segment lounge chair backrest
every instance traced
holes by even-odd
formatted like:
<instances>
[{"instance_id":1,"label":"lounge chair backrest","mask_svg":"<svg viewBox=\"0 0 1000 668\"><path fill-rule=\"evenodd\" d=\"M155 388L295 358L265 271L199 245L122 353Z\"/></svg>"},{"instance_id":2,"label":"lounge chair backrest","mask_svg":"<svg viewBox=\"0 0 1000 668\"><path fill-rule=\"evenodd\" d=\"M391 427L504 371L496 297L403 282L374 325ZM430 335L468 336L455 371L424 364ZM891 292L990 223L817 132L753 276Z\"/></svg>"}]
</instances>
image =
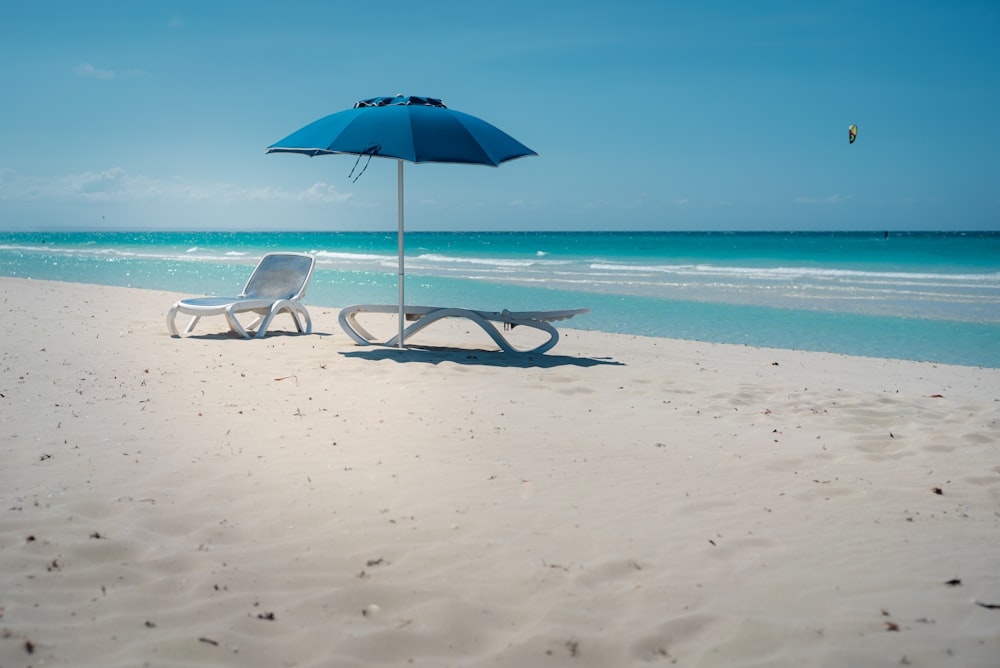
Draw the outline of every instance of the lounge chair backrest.
<instances>
[{"instance_id":1,"label":"lounge chair backrest","mask_svg":"<svg viewBox=\"0 0 1000 668\"><path fill-rule=\"evenodd\" d=\"M254 298L271 299L301 299L304 295L314 267L314 258L310 255L298 253L274 253L266 255L261 259L246 285L242 296Z\"/></svg>"}]
</instances>

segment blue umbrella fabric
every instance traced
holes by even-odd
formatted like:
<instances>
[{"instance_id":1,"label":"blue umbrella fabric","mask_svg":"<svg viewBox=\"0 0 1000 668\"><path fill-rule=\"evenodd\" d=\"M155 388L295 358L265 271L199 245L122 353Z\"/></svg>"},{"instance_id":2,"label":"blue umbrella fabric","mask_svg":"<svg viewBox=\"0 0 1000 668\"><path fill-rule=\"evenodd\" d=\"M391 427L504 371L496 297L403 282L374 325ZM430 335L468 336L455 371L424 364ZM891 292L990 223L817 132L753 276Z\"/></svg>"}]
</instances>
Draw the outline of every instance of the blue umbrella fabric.
<instances>
[{"instance_id":1,"label":"blue umbrella fabric","mask_svg":"<svg viewBox=\"0 0 1000 668\"><path fill-rule=\"evenodd\" d=\"M298 153L312 156L334 154L370 155L374 157L390 157L417 163L431 162L477 164L496 166L511 159L538 154L504 132L480 118L447 108L441 100L435 98L398 95L394 97L378 97L357 102L353 108L321 118L268 147L267 153Z\"/></svg>"},{"instance_id":2,"label":"blue umbrella fabric","mask_svg":"<svg viewBox=\"0 0 1000 668\"><path fill-rule=\"evenodd\" d=\"M266 153L295 153L311 156L343 154L373 157L395 158L398 164L397 171L398 218L399 330L397 345L403 347L404 309L404 270L403 161L418 163L432 162L488 165L494 167L513 159L538 154L506 133L480 118L447 108L438 98L399 95L392 97L378 97L359 101L352 108L327 116L307 125L267 148Z\"/></svg>"}]
</instances>

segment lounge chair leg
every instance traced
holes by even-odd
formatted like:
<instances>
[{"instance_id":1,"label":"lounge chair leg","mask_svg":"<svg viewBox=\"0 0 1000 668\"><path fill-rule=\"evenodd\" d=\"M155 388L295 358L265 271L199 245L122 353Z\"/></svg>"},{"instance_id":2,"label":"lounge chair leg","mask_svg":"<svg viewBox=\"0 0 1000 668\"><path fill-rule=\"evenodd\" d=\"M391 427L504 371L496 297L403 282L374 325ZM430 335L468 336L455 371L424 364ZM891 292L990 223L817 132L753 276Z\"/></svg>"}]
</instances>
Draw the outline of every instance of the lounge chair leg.
<instances>
[{"instance_id":1,"label":"lounge chair leg","mask_svg":"<svg viewBox=\"0 0 1000 668\"><path fill-rule=\"evenodd\" d=\"M356 317L358 313L362 312L361 309L352 309L346 308L341 310L338 316L338 322L345 333L357 343L361 345L370 345L375 341L375 337L369 332L357 321Z\"/></svg>"},{"instance_id":2,"label":"lounge chair leg","mask_svg":"<svg viewBox=\"0 0 1000 668\"><path fill-rule=\"evenodd\" d=\"M244 328L248 331L253 331L257 329L262 321L263 317L258 315L249 325Z\"/></svg>"},{"instance_id":3,"label":"lounge chair leg","mask_svg":"<svg viewBox=\"0 0 1000 668\"><path fill-rule=\"evenodd\" d=\"M179 307L176 303L168 310L167 319L167 328L171 336L178 337L180 333L177 331L175 322L177 311Z\"/></svg>"},{"instance_id":4,"label":"lounge chair leg","mask_svg":"<svg viewBox=\"0 0 1000 668\"><path fill-rule=\"evenodd\" d=\"M264 338L269 327L270 323L273 313L270 313L262 319L260 318L255 322L260 322L260 324L257 328L254 338Z\"/></svg>"},{"instance_id":5,"label":"lounge chair leg","mask_svg":"<svg viewBox=\"0 0 1000 668\"><path fill-rule=\"evenodd\" d=\"M254 324L259 324L254 338L264 338L267 331L274 316L287 307L285 301L279 301L272 305L267 314L258 317Z\"/></svg>"},{"instance_id":6,"label":"lounge chair leg","mask_svg":"<svg viewBox=\"0 0 1000 668\"><path fill-rule=\"evenodd\" d=\"M247 332L239 322L230 308L225 311L225 316L231 330L239 334L243 338L247 339L251 338Z\"/></svg>"},{"instance_id":7,"label":"lounge chair leg","mask_svg":"<svg viewBox=\"0 0 1000 668\"><path fill-rule=\"evenodd\" d=\"M300 328L299 331L306 334L311 334L312 328L312 323L311 318L307 310L299 304L298 312L302 317L304 324L304 328ZM298 320L296 317L296 321L298 325Z\"/></svg>"}]
</instances>

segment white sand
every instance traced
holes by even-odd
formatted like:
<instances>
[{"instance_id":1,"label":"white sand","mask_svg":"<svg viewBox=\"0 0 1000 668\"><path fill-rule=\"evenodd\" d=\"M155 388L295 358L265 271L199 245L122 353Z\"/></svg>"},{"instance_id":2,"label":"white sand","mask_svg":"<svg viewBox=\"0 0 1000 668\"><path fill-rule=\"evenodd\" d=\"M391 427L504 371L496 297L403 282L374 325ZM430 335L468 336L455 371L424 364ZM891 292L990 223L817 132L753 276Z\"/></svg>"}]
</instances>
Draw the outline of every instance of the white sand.
<instances>
[{"instance_id":1,"label":"white sand","mask_svg":"<svg viewBox=\"0 0 1000 668\"><path fill-rule=\"evenodd\" d=\"M294 336L284 315L266 340L243 341L226 332L221 318L203 320L193 338L169 338L163 317L177 294L2 278L0 402L0 666L635 666L1000 666L1000 611L974 603L1000 604L1000 371L562 330L563 341L547 355L516 356L480 351L398 351L356 347L336 326L336 311L312 307L314 335ZM434 342L489 343L457 323Z\"/></svg>"}]
</instances>

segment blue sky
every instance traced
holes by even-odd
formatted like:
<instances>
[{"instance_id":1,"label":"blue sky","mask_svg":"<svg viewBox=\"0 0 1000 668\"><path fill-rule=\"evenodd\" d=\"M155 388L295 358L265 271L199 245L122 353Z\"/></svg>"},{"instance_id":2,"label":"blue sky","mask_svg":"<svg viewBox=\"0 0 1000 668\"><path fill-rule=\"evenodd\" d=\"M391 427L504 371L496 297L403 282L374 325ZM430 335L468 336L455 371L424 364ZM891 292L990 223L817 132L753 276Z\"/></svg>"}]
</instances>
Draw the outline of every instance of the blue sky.
<instances>
[{"instance_id":1,"label":"blue sky","mask_svg":"<svg viewBox=\"0 0 1000 668\"><path fill-rule=\"evenodd\" d=\"M440 97L452 108L483 117L541 154L500 166L406 165L406 223L408 230L589 230L959 230L1000 230L1000 46L1000 3L989 1L756 2L546 2L326 1L32 2L6 3L0 29L0 229L255 229L393 230L396 223L395 162L375 159L356 183L348 178L355 159L345 156L265 155L264 148L319 117L350 107L358 99L399 93ZM847 144L850 123L860 126L856 144Z\"/></svg>"}]
</instances>

